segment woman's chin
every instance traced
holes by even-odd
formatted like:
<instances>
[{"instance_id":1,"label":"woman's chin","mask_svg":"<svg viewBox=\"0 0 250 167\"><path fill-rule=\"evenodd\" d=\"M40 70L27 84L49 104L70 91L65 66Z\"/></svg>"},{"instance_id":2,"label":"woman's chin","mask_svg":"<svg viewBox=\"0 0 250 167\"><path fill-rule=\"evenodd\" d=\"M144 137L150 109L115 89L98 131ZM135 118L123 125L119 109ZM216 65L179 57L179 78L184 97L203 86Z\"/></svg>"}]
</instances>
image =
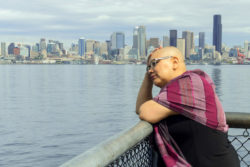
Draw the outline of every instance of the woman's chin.
<instances>
[{"instance_id":1,"label":"woman's chin","mask_svg":"<svg viewBox=\"0 0 250 167\"><path fill-rule=\"evenodd\" d=\"M155 79L154 78L153 82L155 86L160 87L161 87L161 83Z\"/></svg>"}]
</instances>

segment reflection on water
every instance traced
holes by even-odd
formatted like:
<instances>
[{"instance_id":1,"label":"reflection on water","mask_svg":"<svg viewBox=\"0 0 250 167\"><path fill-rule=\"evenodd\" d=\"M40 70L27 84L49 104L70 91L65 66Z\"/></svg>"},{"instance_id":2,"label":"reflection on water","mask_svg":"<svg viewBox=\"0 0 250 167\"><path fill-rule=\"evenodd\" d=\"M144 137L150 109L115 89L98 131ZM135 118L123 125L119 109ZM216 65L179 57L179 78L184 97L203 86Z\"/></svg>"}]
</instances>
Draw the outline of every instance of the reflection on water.
<instances>
[{"instance_id":1,"label":"reflection on water","mask_svg":"<svg viewBox=\"0 0 250 167\"><path fill-rule=\"evenodd\" d=\"M215 89L217 94L220 99L221 100L222 100L221 97L223 94L222 95L221 82L221 68L213 68L212 71L212 78L216 87Z\"/></svg>"}]
</instances>

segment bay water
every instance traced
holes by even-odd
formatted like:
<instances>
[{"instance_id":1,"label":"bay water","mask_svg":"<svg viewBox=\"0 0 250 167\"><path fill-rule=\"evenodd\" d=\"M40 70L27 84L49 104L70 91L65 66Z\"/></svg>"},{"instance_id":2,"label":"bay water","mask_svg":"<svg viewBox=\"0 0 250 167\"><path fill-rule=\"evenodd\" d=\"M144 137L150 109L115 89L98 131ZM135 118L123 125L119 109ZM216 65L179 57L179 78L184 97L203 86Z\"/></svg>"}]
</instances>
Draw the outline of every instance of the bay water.
<instances>
[{"instance_id":1,"label":"bay water","mask_svg":"<svg viewBox=\"0 0 250 167\"><path fill-rule=\"evenodd\" d=\"M70 159L112 136L134 125L139 121L138 117L135 113L135 104L138 91L145 73L145 65L0 65L0 72L0 167L51 167L58 166ZM218 66L206 65L189 65L187 69L201 69L208 73L214 81L216 86L216 91L223 105L225 112L243 112L250 113L250 102L249 98L250 90L250 66L244 65L222 65ZM159 92L159 88L154 88L153 93L155 96Z\"/></svg>"}]
</instances>

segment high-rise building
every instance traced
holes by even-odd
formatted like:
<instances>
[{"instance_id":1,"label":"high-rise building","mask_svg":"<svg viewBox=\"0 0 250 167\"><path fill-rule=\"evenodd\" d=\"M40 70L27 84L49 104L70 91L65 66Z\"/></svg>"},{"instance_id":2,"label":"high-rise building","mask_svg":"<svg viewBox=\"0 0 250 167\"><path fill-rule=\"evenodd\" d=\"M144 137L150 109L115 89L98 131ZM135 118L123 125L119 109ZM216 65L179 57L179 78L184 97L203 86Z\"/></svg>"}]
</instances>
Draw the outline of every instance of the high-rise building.
<instances>
[{"instance_id":1,"label":"high-rise building","mask_svg":"<svg viewBox=\"0 0 250 167\"><path fill-rule=\"evenodd\" d=\"M177 47L180 51L181 52L184 59L185 61L185 39L181 38L178 38L177 41Z\"/></svg>"},{"instance_id":2,"label":"high-rise building","mask_svg":"<svg viewBox=\"0 0 250 167\"><path fill-rule=\"evenodd\" d=\"M163 47L165 47L170 46L169 41L169 37L167 36L163 36Z\"/></svg>"},{"instance_id":3,"label":"high-rise building","mask_svg":"<svg viewBox=\"0 0 250 167\"><path fill-rule=\"evenodd\" d=\"M213 20L213 45L215 46L216 52L217 50L220 54L221 53L222 39L222 28L221 19L221 15L214 15Z\"/></svg>"},{"instance_id":4,"label":"high-rise building","mask_svg":"<svg viewBox=\"0 0 250 167\"><path fill-rule=\"evenodd\" d=\"M182 38L185 39L185 59L189 59L190 57L191 52L193 45L193 41L192 32L188 31L183 31L182 34Z\"/></svg>"},{"instance_id":5,"label":"high-rise building","mask_svg":"<svg viewBox=\"0 0 250 167\"><path fill-rule=\"evenodd\" d=\"M51 41L50 41L47 46L47 53L53 53L57 52L57 50L56 43L55 43Z\"/></svg>"},{"instance_id":6,"label":"high-rise building","mask_svg":"<svg viewBox=\"0 0 250 167\"><path fill-rule=\"evenodd\" d=\"M85 55L86 49L86 41L84 37L83 37L79 39L78 42L78 53L81 57L85 57L86 59Z\"/></svg>"},{"instance_id":7,"label":"high-rise building","mask_svg":"<svg viewBox=\"0 0 250 167\"><path fill-rule=\"evenodd\" d=\"M146 55L147 57L146 52L146 30L145 26L140 25L138 28L138 46L139 54L138 59L141 60L146 59Z\"/></svg>"},{"instance_id":8,"label":"high-rise building","mask_svg":"<svg viewBox=\"0 0 250 167\"><path fill-rule=\"evenodd\" d=\"M16 44L12 43L8 46L8 55L14 55L14 51L15 45Z\"/></svg>"},{"instance_id":9,"label":"high-rise building","mask_svg":"<svg viewBox=\"0 0 250 167\"><path fill-rule=\"evenodd\" d=\"M159 38L150 38L149 42L149 46L153 46L155 48L159 48L160 44L159 46Z\"/></svg>"},{"instance_id":10,"label":"high-rise building","mask_svg":"<svg viewBox=\"0 0 250 167\"><path fill-rule=\"evenodd\" d=\"M199 48L200 48L204 49L205 45L205 32L199 32Z\"/></svg>"},{"instance_id":11,"label":"high-rise building","mask_svg":"<svg viewBox=\"0 0 250 167\"><path fill-rule=\"evenodd\" d=\"M177 30L170 30L170 46L172 46L177 47Z\"/></svg>"},{"instance_id":12,"label":"high-rise building","mask_svg":"<svg viewBox=\"0 0 250 167\"><path fill-rule=\"evenodd\" d=\"M39 48L42 53L43 50L47 50L46 40L43 38L41 38L40 41L40 47Z\"/></svg>"},{"instance_id":13,"label":"high-rise building","mask_svg":"<svg viewBox=\"0 0 250 167\"><path fill-rule=\"evenodd\" d=\"M89 54L93 54L94 50L94 46L95 40L86 40L86 53Z\"/></svg>"},{"instance_id":14,"label":"high-rise building","mask_svg":"<svg viewBox=\"0 0 250 167\"><path fill-rule=\"evenodd\" d=\"M110 40L106 40L107 47L108 55L108 57L109 61L111 59L110 55L111 57L111 41Z\"/></svg>"},{"instance_id":15,"label":"high-rise building","mask_svg":"<svg viewBox=\"0 0 250 167\"><path fill-rule=\"evenodd\" d=\"M20 47L20 55L24 57L29 57L30 53L29 54L30 51L28 47L23 45L23 46Z\"/></svg>"},{"instance_id":16,"label":"high-rise building","mask_svg":"<svg viewBox=\"0 0 250 167\"><path fill-rule=\"evenodd\" d=\"M111 39L111 47L112 51L114 49L121 49L125 47L125 37L124 33L120 32L114 32L113 34L112 32Z\"/></svg>"},{"instance_id":17,"label":"high-rise building","mask_svg":"<svg viewBox=\"0 0 250 167\"><path fill-rule=\"evenodd\" d=\"M138 31L139 27L137 26L136 26L133 31L133 44L132 48L137 49L138 49Z\"/></svg>"},{"instance_id":18,"label":"high-rise building","mask_svg":"<svg viewBox=\"0 0 250 167\"><path fill-rule=\"evenodd\" d=\"M106 42L102 42L100 48L101 55L103 55L107 56L108 54L108 47ZM106 56L106 58L107 58L107 57Z\"/></svg>"},{"instance_id":19,"label":"high-rise building","mask_svg":"<svg viewBox=\"0 0 250 167\"><path fill-rule=\"evenodd\" d=\"M5 42L1 42L1 56L5 57L6 55L6 43Z\"/></svg>"}]
</instances>

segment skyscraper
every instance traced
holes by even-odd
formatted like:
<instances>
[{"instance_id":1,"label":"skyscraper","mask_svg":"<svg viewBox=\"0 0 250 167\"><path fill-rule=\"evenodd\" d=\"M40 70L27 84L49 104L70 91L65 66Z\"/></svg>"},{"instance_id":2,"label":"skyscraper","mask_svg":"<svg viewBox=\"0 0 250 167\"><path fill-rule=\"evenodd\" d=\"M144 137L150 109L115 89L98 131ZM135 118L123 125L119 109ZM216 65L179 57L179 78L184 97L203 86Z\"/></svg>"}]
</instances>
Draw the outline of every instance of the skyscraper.
<instances>
[{"instance_id":1,"label":"skyscraper","mask_svg":"<svg viewBox=\"0 0 250 167\"><path fill-rule=\"evenodd\" d=\"M185 59L189 59L191 52L193 44L193 41L192 32L188 31L183 31L182 34L182 38L185 39Z\"/></svg>"},{"instance_id":2,"label":"skyscraper","mask_svg":"<svg viewBox=\"0 0 250 167\"><path fill-rule=\"evenodd\" d=\"M138 31L139 27L137 26L136 26L133 31L133 44L132 48L134 49L138 49Z\"/></svg>"},{"instance_id":3,"label":"skyscraper","mask_svg":"<svg viewBox=\"0 0 250 167\"><path fill-rule=\"evenodd\" d=\"M177 47L180 51L182 53L184 60L185 58L185 39L181 38L178 38L177 41Z\"/></svg>"},{"instance_id":4,"label":"skyscraper","mask_svg":"<svg viewBox=\"0 0 250 167\"><path fill-rule=\"evenodd\" d=\"M172 46L177 47L177 30L170 30L170 46Z\"/></svg>"},{"instance_id":5,"label":"skyscraper","mask_svg":"<svg viewBox=\"0 0 250 167\"><path fill-rule=\"evenodd\" d=\"M221 19L221 15L214 15L213 20L213 45L215 46L216 52L217 50L220 54L221 53L222 37L222 28Z\"/></svg>"},{"instance_id":6,"label":"skyscraper","mask_svg":"<svg viewBox=\"0 0 250 167\"><path fill-rule=\"evenodd\" d=\"M40 51L47 50L46 41L44 38L41 38L40 41L40 48L39 46L40 50Z\"/></svg>"},{"instance_id":7,"label":"skyscraper","mask_svg":"<svg viewBox=\"0 0 250 167\"><path fill-rule=\"evenodd\" d=\"M6 43L5 42L1 42L1 56L5 57L6 55Z\"/></svg>"},{"instance_id":8,"label":"skyscraper","mask_svg":"<svg viewBox=\"0 0 250 167\"><path fill-rule=\"evenodd\" d=\"M111 49L121 49L125 47L125 37L124 33L120 32L114 32L113 34L112 32L111 39Z\"/></svg>"},{"instance_id":9,"label":"skyscraper","mask_svg":"<svg viewBox=\"0 0 250 167\"><path fill-rule=\"evenodd\" d=\"M205 32L199 32L199 48L200 48L204 49L205 45Z\"/></svg>"},{"instance_id":10,"label":"skyscraper","mask_svg":"<svg viewBox=\"0 0 250 167\"><path fill-rule=\"evenodd\" d=\"M84 56L86 59L85 55L86 47L86 41L84 37L83 37L79 39L78 42L78 52L81 57Z\"/></svg>"},{"instance_id":11,"label":"skyscraper","mask_svg":"<svg viewBox=\"0 0 250 167\"><path fill-rule=\"evenodd\" d=\"M15 45L16 44L12 43L8 46L8 55L14 55L14 51Z\"/></svg>"},{"instance_id":12,"label":"skyscraper","mask_svg":"<svg viewBox=\"0 0 250 167\"><path fill-rule=\"evenodd\" d=\"M138 46L139 54L138 59L143 60L141 59L146 59L146 30L145 26L139 26L138 29Z\"/></svg>"}]
</instances>

